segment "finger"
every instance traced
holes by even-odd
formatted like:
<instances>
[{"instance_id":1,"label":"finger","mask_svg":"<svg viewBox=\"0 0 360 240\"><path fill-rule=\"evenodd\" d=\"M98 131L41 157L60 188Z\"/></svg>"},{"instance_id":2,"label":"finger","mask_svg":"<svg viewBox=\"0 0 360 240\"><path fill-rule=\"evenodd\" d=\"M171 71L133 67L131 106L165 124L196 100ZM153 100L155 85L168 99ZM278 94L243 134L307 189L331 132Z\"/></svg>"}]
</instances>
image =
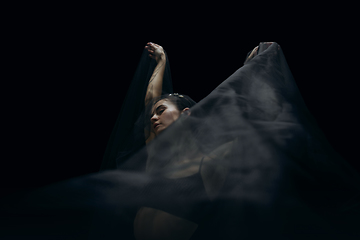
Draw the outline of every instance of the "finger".
<instances>
[{"instance_id":1,"label":"finger","mask_svg":"<svg viewBox=\"0 0 360 240\"><path fill-rule=\"evenodd\" d=\"M150 43L153 48L157 48L161 47L161 46L155 43Z\"/></svg>"},{"instance_id":2,"label":"finger","mask_svg":"<svg viewBox=\"0 0 360 240\"><path fill-rule=\"evenodd\" d=\"M156 47L161 49L163 47L161 46L156 44L155 47L156 45Z\"/></svg>"},{"instance_id":3,"label":"finger","mask_svg":"<svg viewBox=\"0 0 360 240\"><path fill-rule=\"evenodd\" d=\"M250 55L251 56L255 54L258 48L258 47L259 46L255 47L252 51Z\"/></svg>"},{"instance_id":4,"label":"finger","mask_svg":"<svg viewBox=\"0 0 360 240\"><path fill-rule=\"evenodd\" d=\"M249 59L253 58L256 54L257 55L258 46L254 48L250 54L248 58Z\"/></svg>"},{"instance_id":5,"label":"finger","mask_svg":"<svg viewBox=\"0 0 360 240\"><path fill-rule=\"evenodd\" d=\"M147 49L149 53L153 53L155 51L150 48L145 48Z\"/></svg>"}]
</instances>

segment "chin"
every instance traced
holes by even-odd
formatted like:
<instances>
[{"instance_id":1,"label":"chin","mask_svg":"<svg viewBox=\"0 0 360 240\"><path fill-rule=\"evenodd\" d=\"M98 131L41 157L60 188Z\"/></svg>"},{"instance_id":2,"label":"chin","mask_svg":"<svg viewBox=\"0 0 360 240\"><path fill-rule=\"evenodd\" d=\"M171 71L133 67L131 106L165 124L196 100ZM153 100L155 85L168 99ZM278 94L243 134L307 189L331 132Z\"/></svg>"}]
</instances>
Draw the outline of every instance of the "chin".
<instances>
[{"instance_id":1,"label":"chin","mask_svg":"<svg viewBox=\"0 0 360 240\"><path fill-rule=\"evenodd\" d=\"M158 128L155 132L156 135L159 135L162 131L166 129L167 128L164 128L161 126L159 127Z\"/></svg>"}]
</instances>

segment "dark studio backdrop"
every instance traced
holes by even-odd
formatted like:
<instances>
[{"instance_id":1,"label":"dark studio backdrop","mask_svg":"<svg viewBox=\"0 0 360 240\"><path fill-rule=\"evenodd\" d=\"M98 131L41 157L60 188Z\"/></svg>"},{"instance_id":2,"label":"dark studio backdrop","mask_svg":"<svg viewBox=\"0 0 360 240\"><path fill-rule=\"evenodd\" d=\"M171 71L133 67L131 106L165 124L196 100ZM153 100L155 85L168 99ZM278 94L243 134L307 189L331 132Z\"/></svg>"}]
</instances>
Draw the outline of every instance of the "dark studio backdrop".
<instances>
[{"instance_id":1,"label":"dark studio backdrop","mask_svg":"<svg viewBox=\"0 0 360 240\"><path fill-rule=\"evenodd\" d=\"M12 19L14 26L9 37L11 53L7 61L9 74L4 79L10 85L4 89L6 113L4 117L8 123L4 126L6 142L4 146L1 195L42 186L66 179L96 172L100 167L105 148L145 44L149 41L162 45L168 54L175 92L186 94L198 102L234 72L243 65L247 53L262 41L274 41L280 44L307 106L315 117L334 148L352 165L360 171L358 160L358 95L356 73L358 67L351 58L357 50L350 32L342 26L351 19L318 18L315 12L309 12L307 20L284 21L284 17L273 17L255 24L248 17L232 13L220 18L210 13L206 16L197 16L197 10L176 15L148 14L145 10L137 15L122 14L98 10L94 7L90 12L80 8L73 11L49 11L45 14L33 15L21 20Z\"/></svg>"}]
</instances>

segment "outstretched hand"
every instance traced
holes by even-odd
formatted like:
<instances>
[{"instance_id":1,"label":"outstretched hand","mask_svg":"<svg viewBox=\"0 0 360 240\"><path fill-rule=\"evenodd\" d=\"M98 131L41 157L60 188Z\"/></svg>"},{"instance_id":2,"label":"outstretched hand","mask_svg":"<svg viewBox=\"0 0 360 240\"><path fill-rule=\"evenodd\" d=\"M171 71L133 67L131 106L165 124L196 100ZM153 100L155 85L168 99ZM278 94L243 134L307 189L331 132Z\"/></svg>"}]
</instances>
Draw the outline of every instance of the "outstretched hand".
<instances>
[{"instance_id":1,"label":"outstretched hand","mask_svg":"<svg viewBox=\"0 0 360 240\"><path fill-rule=\"evenodd\" d=\"M160 45L153 43L149 42L145 47L145 49L147 49L149 53L149 56L154 59L158 62L161 60L165 60L165 54L164 50Z\"/></svg>"}]
</instances>

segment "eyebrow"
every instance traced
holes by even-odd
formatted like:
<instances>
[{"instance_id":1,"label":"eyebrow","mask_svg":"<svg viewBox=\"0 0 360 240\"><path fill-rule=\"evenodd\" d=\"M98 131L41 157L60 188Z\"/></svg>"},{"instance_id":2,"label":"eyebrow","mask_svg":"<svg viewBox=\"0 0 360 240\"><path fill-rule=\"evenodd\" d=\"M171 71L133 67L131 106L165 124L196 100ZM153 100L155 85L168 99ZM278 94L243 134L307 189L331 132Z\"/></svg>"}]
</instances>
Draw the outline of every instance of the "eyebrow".
<instances>
[{"instance_id":1,"label":"eyebrow","mask_svg":"<svg viewBox=\"0 0 360 240\"><path fill-rule=\"evenodd\" d=\"M162 103L161 105L159 105L152 113L152 117L154 115L154 111L155 112L160 108L164 106Z\"/></svg>"}]
</instances>

